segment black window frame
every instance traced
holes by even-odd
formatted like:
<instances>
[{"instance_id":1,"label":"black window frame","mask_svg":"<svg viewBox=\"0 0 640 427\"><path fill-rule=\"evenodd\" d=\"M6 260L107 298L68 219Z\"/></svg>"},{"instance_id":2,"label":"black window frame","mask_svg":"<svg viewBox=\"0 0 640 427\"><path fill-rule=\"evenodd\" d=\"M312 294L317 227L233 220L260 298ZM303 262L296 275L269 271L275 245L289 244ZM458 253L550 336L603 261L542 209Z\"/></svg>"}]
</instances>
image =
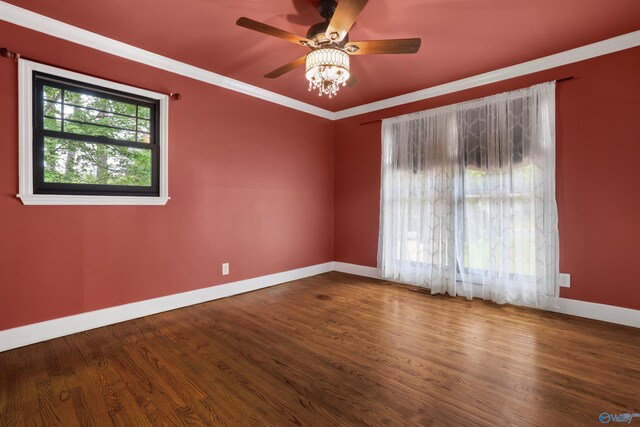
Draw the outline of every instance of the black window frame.
<instances>
[{"instance_id":1,"label":"black window frame","mask_svg":"<svg viewBox=\"0 0 640 427\"><path fill-rule=\"evenodd\" d=\"M33 70L32 78L33 98L32 125L33 139L33 194L58 195L124 196L155 197L160 197L160 100L149 98L75 80ZM113 185L103 184L59 183L49 183L44 181L44 145L45 137L49 137L115 146L123 146L151 150L151 186ZM43 89L45 85L51 87L67 90L111 100L150 108L150 141L146 143L121 140L100 136L94 136L48 130L44 129L44 105Z\"/></svg>"}]
</instances>

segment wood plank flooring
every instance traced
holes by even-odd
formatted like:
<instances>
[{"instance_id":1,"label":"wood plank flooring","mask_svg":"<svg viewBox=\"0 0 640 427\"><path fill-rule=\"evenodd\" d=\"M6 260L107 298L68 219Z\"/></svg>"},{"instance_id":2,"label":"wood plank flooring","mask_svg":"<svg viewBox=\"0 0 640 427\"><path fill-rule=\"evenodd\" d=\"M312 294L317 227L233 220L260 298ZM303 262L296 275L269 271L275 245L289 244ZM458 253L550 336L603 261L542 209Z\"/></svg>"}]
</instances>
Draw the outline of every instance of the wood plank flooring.
<instances>
[{"instance_id":1,"label":"wood plank flooring","mask_svg":"<svg viewBox=\"0 0 640 427\"><path fill-rule=\"evenodd\" d=\"M203 425L221 426L274 425L345 426L349 425L556 426L599 425L599 413L640 413L640 330L535 310L412 292L405 286L333 272L246 294L156 315L0 353L0 426L122 426Z\"/></svg>"}]
</instances>

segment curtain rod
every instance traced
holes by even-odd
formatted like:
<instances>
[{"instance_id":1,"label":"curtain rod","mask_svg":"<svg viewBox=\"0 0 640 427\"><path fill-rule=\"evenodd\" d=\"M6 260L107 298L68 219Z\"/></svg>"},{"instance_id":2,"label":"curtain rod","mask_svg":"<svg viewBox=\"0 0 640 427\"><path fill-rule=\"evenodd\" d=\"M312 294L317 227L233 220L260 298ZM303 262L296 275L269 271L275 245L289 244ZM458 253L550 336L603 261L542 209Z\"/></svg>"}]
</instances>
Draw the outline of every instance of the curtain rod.
<instances>
[{"instance_id":1,"label":"curtain rod","mask_svg":"<svg viewBox=\"0 0 640 427\"><path fill-rule=\"evenodd\" d=\"M377 123L381 122L389 117L381 119L379 119L360 123L360 125L366 125L370 124ZM567 77L561 78L559 79L555 79L555 82L558 83L573 79L575 77L573 76L569 76Z\"/></svg>"},{"instance_id":2,"label":"curtain rod","mask_svg":"<svg viewBox=\"0 0 640 427\"><path fill-rule=\"evenodd\" d=\"M42 64L59 68L69 71L75 72L75 70L72 70L65 67L61 67L57 65L44 62L22 56L18 53L12 51L6 48L0 48L0 57L12 60L18 63L18 59L23 58L23 59L41 63ZM140 87L137 87L140 89L149 90L154 92L163 93L170 97L172 99L177 101L181 99L180 93L166 93ZM93 77L111 81L117 83L126 85L131 86L130 84L111 79L106 79L103 77L83 72L83 74Z\"/></svg>"}]
</instances>

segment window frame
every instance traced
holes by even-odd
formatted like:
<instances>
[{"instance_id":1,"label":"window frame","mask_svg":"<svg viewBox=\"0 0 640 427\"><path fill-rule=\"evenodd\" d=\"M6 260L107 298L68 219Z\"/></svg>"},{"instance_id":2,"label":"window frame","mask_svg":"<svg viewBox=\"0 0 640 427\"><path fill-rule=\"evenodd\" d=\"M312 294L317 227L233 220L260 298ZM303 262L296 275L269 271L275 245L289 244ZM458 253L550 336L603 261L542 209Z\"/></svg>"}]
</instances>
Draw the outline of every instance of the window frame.
<instances>
[{"instance_id":1,"label":"window frame","mask_svg":"<svg viewBox=\"0 0 640 427\"><path fill-rule=\"evenodd\" d=\"M18 69L19 97L19 192L18 196L24 205L165 205L170 198L168 194L168 105L169 97L166 95L94 77L27 60L20 59ZM97 90L108 95L121 98L130 96L132 100L143 98L156 104L156 120L155 127L157 147L151 150L156 159L152 163L152 190L137 186L94 185L88 184L48 184L36 182L37 169L34 164L34 160L42 159L36 152L36 139L34 122L37 118L36 109L41 107L36 104L36 75L46 75L46 78L57 79L63 84L68 84L88 90Z\"/></svg>"}]
</instances>

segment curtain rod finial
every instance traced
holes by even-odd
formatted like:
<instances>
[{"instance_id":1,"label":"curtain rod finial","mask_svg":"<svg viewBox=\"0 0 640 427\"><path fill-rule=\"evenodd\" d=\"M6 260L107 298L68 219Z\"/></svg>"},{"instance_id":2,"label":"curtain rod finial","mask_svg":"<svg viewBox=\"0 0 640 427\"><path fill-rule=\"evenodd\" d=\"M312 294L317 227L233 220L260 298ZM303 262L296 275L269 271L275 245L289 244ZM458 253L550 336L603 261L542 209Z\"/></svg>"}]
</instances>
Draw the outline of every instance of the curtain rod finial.
<instances>
[{"instance_id":1,"label":"curtain rod finial","mask_svg":"<svg viewBox=\"0 0 640 427\"><path fill-rule=\"evenodd\" d=\"M9 59L16 61L20 58L20 54L13 52L6 48L0 48L0 56Z\"/></svg>"},{"instance_id":2,"label":"curtain rod finial","mask_svg":"<svg viewBox=\"0 0 640 427\"><path fill-rule=\"evenodd\" d=\"M182 98L181 97L180 93L170 93L170 97L175 100L178 101Z\"/></svg>"}]
</instances>

